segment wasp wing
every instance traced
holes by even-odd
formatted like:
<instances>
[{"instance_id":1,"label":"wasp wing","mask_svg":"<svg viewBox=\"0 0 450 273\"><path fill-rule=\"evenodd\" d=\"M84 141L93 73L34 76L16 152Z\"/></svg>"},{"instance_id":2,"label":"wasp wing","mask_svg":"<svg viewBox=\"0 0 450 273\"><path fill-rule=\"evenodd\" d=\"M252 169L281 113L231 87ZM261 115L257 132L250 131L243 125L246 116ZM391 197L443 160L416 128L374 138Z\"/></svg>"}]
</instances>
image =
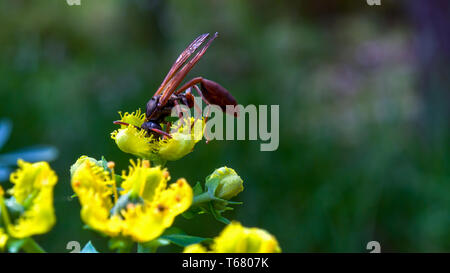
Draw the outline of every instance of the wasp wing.
<instances>
[{"instance_id":1,"label":"wasp wing","mask_svg":"<svg viewBox=\"0 0 450 273\"><path fill-rule=\"evenodd\" d=\"M203 34L198 37L182 52L174 63L166 76L158 89L154 95L155 96L160 94L163 92L164 88L170 80L188 59L204 42L209 36L209 33L205 33L207 34Z\"/></svg>"},{"instance_id":2,"label":"wasp wing","mask_svg":"<svg viewBox=\"0 0 450 273\"><path fill-rule=\"evenodd\" d=\"M203 56L213 40L218 37L217 31L214 35L197 54L182 67L168 82L162 89L162 95L159 101L159 105L165 105L170 97L175 91L175 90L183 80L187 74L200 59Z\"/></svg>"}]
</instances>

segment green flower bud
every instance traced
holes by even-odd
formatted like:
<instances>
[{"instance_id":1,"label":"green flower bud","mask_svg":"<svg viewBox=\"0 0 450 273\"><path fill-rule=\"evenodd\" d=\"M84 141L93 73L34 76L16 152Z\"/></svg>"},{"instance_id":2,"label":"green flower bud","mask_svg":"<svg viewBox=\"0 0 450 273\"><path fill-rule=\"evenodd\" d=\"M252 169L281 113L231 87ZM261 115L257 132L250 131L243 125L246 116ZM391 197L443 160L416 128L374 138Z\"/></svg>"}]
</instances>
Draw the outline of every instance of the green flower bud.
<instances>
[{"instance_id":1,"label":"green flower bud","mask_svg":"<svg viewBox=\"0 0 450 273\"><path fill-rule=\"evenodd\" d=\"M228 200L232 198L238 194L243 191L244 187L243 186L243 181L237 173L233 169L226 167L222 167L217 169L207 178L206 186L209 190L217 184L217 185L214 191L214 196L223 199Z\"/></svg>"}]
</instances>

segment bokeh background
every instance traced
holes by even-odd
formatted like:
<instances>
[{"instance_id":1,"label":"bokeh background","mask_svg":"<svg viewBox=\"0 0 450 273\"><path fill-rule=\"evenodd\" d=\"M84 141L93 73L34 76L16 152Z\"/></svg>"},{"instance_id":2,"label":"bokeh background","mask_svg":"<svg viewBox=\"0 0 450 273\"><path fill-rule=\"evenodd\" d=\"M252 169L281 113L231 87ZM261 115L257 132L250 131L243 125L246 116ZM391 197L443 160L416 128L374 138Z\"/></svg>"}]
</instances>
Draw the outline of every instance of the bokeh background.
<instances>
[{"instance_id":1,"label":"bokeh background","mask_svg":"<svg viewBox=\"0 0 450 273\"><path fill-rule=\"evenodd\" d=\"M172 178L185 177L193 184L202 180L216 168L224 165L234 168L244 180L246 190L236 198L245 203L224 216L241 221L244 225L265 228L276 236L284 252L366 252L367 241L379 241L383 252L450 251L449 56L449 2L445 0L427 1L403 1L381 0L382 6L370 6L364 1L309 1L231 0L227 1L137 0L81 1L81 6L70 6L64 1L1 0L0 5L0 117L9 118L13 124L12 136L1 151L6 152L37 144L54 145L59 151L59 156L52 164L60 179L56 188L55 203L58 222L50 233L35 238L50 252L66 252L66 242L76 240L83 244L91 240L100 251L107 251L106 239L91 231L82 229L78 200L70 198L69 167L82 154L98 158L103 155L124 169L131 157L119 151L110 136L119 111L132 111L145 106L180 52L193 38L202 33L218 31L221 35L188 77L202 76L221 83L244 105L251 104L280 105L280 147L275 152L259 152L260 141L215 141L197 145L195 151L181 161L168 163ZM223 228L222 224L205 215L192 222L178 216L175 225L192 235L215 236ZM161 248L162 252L181 249Z\"/></svg>"}]
</instances>

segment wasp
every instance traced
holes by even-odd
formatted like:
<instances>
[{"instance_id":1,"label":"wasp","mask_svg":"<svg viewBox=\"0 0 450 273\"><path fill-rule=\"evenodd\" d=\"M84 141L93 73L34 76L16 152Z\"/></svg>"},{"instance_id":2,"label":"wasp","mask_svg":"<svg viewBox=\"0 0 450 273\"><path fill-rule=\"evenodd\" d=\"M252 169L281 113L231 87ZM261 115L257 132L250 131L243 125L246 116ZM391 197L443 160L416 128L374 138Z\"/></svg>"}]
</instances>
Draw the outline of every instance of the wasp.
<instances>
[{"instance_id":1,"label":"wasp","mask_svg":"<svg viewBox=\"0 0 450 273\"><path fill-rule=\"evenodd\" d=\"M190 108L195 107L199 110L195 103L191 88L195 90L205 103L209 105L218 105L225 113L227 105L237 106L237 100L223 87L216 82L200 77L196 77L186 83L179 88L179 86L188 73L202 57L213 41L219 36L217 32L208 40L210 33L203 34L198 37L181 53L172 66L159 87L151 99L146 103L146 119L139 129L145 130L149 136L152 134L158 136L171 137L167 130L170 128L170 123L164 120L172 113L172 109L180 105L184 105ZM115 124L129 125L129 124L115 120ZM162 129L161 124L165 124L167 132ZM236 117L238 112L233 112ZM194 57L190 58L194 53Z\"/></svg>"}]
</instances>

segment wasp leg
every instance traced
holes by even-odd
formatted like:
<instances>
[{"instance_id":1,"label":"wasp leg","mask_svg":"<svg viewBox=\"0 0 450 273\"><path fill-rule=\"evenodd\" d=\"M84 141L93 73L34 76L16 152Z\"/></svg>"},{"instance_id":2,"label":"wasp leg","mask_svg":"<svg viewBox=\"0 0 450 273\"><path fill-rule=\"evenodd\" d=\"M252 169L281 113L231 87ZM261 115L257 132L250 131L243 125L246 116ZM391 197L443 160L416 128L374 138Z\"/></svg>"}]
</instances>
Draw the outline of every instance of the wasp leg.
<instances>
[{"instance_id":1,"label":"wasp leg","mask_svg":"<svg viewBox=\"0 0 450 273\"><path fill-rule=\"evenodd\" d=\"M164 137L171 138L173 137L170 135L170 134L158 129L153 128L149 129L152 130L154 132L164 136Z\"/></svg>"},{"instance_id":2,"label":"wasp leg","mask_svg":"<svg viewBox=\"0 0 450 273\"><path fill-rule=\"evenodd\" d=\"M202 82L203 80L203 78L201 77L195 77L181 87L176 91L175 90L175 94L178 94L186 90L191 87L196 85Z\"/></svg>"},{"instance_id":3,"label":"wasp leg","mask_svg":"<svg viewBox=\"0 0 450 273\"><path fill-rule=\"evenodd\" d=\"M210 105L210 103L204 98L202 93L200 89L197 85L194 85L193 87L202 98L204 102L208 104L206 105ZM212 108L208 107L208 112L205 118L205 126L210 114L211 114L211 109ZM209 143L210 140L208 136L207 135L206 130L205 133L206 143Z\"/></svg>"}]
</instances>

